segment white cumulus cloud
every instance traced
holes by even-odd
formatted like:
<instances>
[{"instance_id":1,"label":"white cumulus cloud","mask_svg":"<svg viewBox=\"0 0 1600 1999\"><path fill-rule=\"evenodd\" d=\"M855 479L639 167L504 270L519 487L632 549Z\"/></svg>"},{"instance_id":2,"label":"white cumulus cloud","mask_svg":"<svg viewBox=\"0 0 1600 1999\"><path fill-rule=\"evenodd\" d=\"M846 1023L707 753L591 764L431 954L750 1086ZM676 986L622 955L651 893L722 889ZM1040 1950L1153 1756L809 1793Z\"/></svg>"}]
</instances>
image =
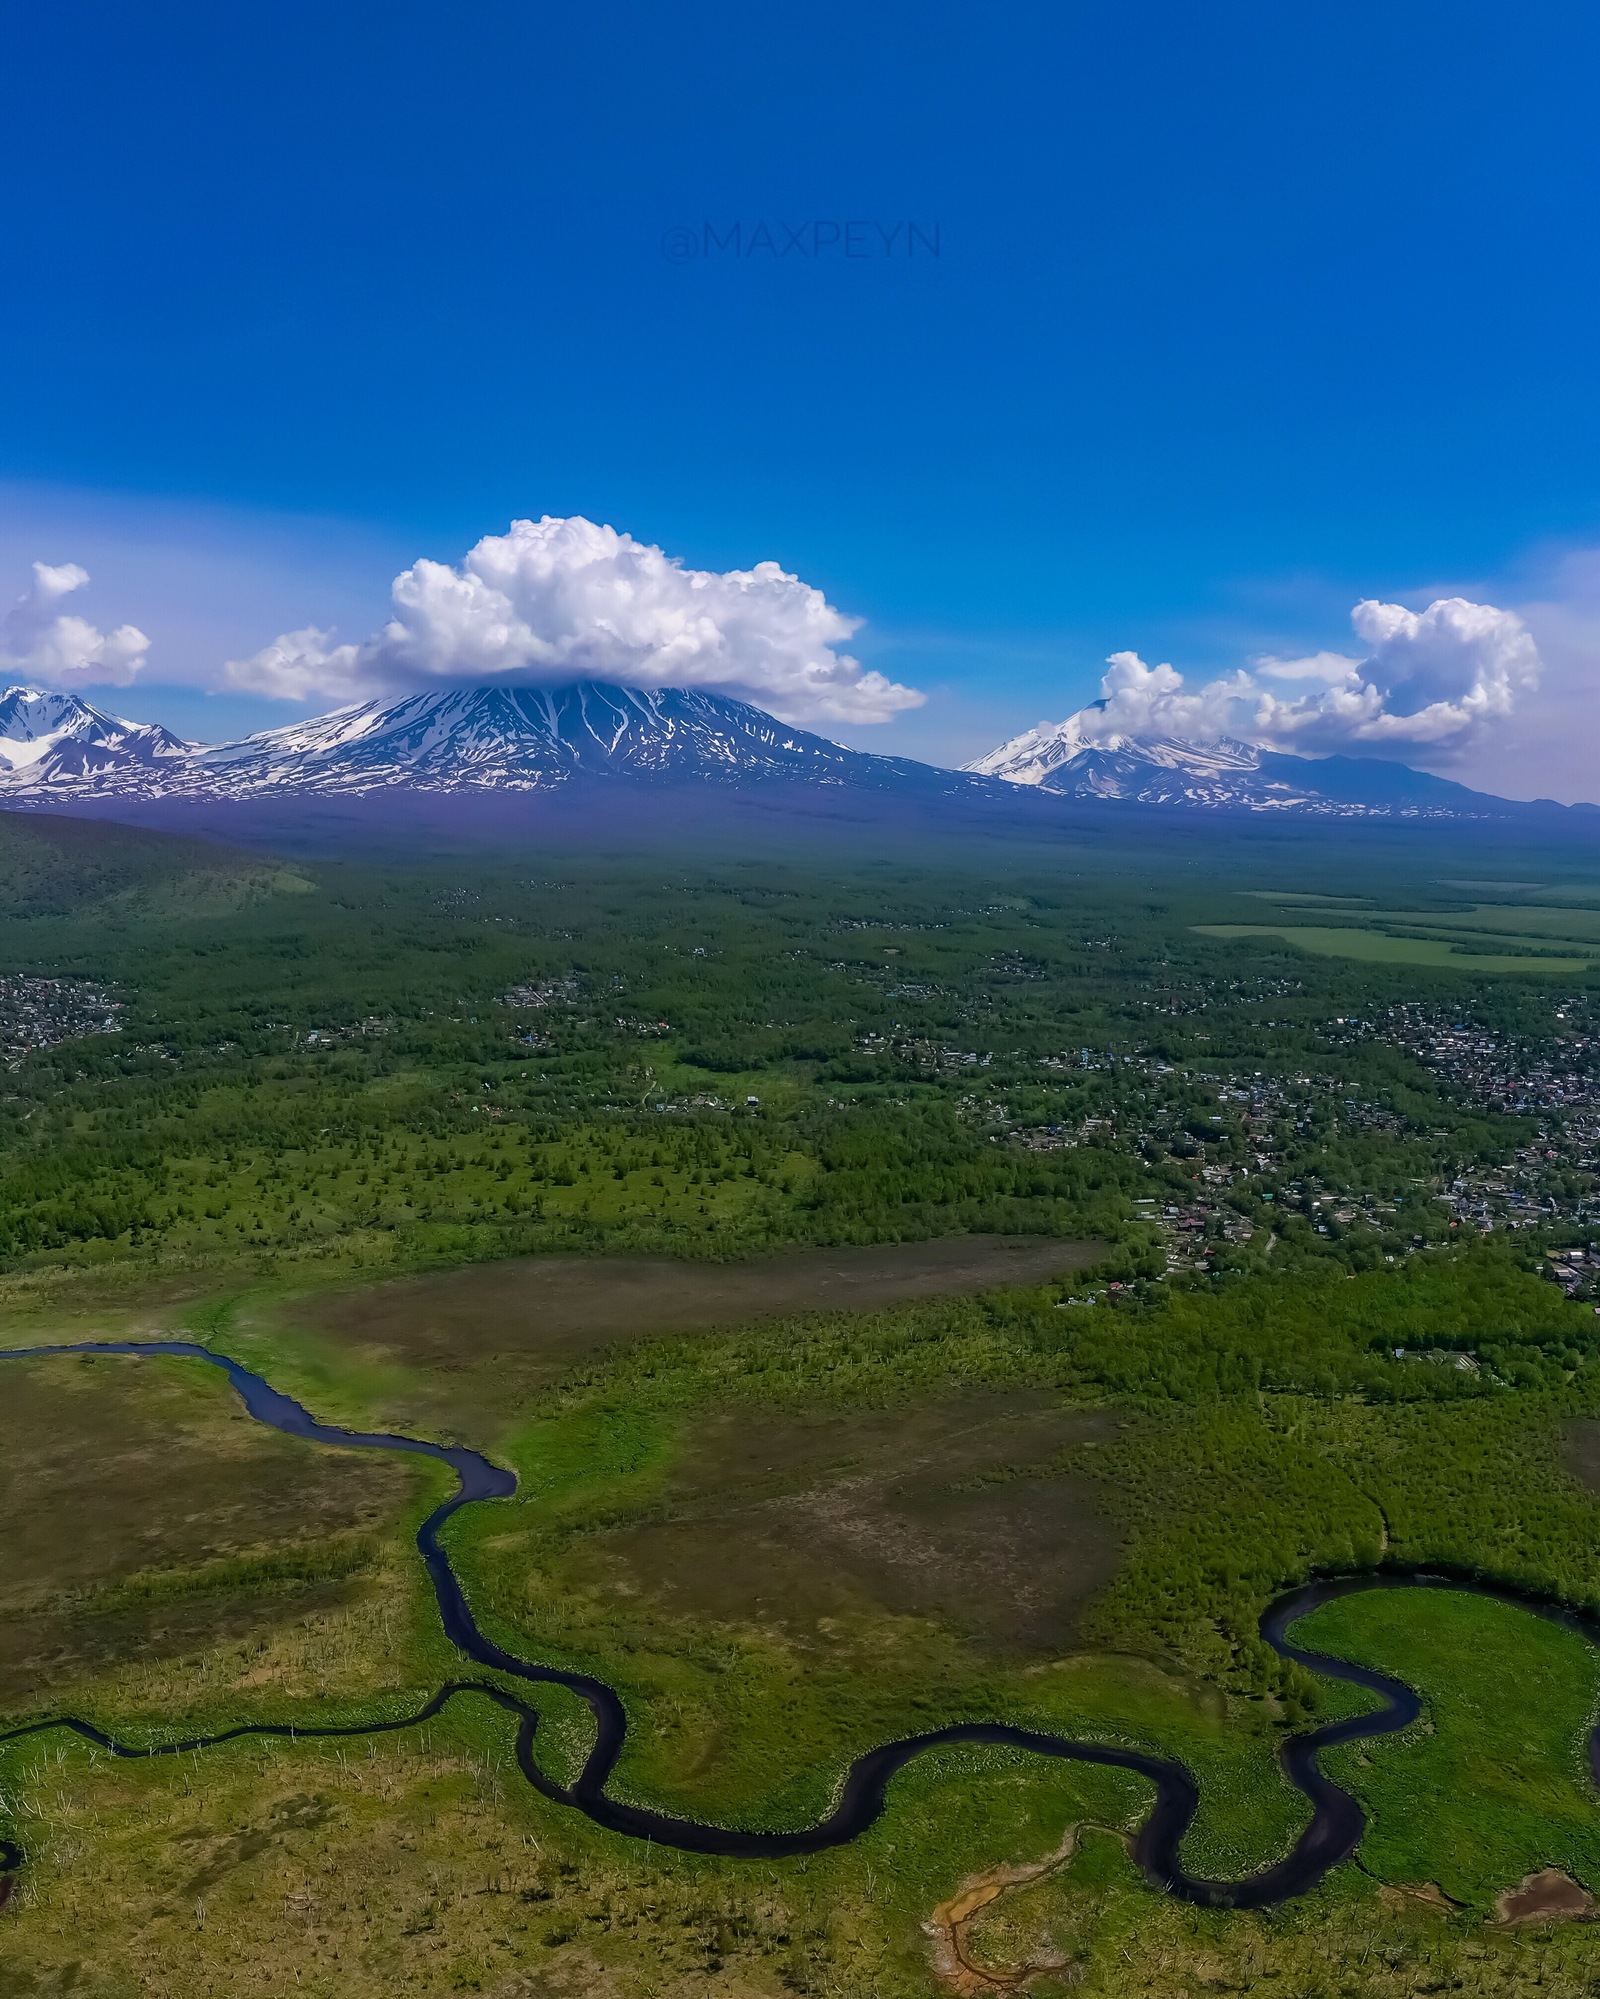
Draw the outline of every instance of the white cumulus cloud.
<instances>
[{"instance_id":1,"label":"white cumulus cloud","mask_svg":"<svg viewBox=\"0 0 1600 1999\"><path fill-rule=\"evenodd\" d=\"M247 660L228 662L227 675L234 687L302 700L318 696L347 700L446 682L544 684L590 678L644 687L699 687L748 698L791 722L880 722L925 700L922 694L865 668L843 648L860 624L829 604L822 593L771 561L724 573L689 569L656 547L581 517L514 521L506 534L482 538L456 566L422 559L394 579L392 618L361 642L336 644L332 633L310 627L284 634Z\"/></svg>"},{"instance_id":2,"label":"white cumulus cloud","mask_svg":"<svg viewBox=\"0 0 1600 1999\"><path fill-rule=\"evenodd\" d=\"M1209 743L1225 736L1296 753L1421 754L1433 763L1468 754L1539 685L1542 663L1534 638L1517 613L1457 597L1435 600L1422 613L1369 599L1352 611L1352 626L1369 650L1360 657L1326 651L1298 658L1262 657L1224 677L1191 686L1171 664L1148 665L1133 652L1114 653L1102 680L1100 700L1066 720L1059 733L1082 745L1107 744L1122 736L1151 736Z\"/></svg>"},{"instance_id":3,"label":"white cumulus cloud","mask_svg":"<svg viewBox=\"0 0 1600 1999\"><path fill-rule=\"evenodd\" d=\"M1435 600L1421 613L1369 599L1356 605L1351 624L1371 649L1363 659L1324 653L1302 660L1263 659L1255 663L1258 682L1322 684L1287 700L1271 687L1260 689L1254 719L1255 739L1287 748L1334 749L1357 745L1462 752L1495 720L1511 715L1519 698L1538 687L1542 663L1533 637L1517 613L1458 597Z\"/></svg>"},{"instance_id":4,"label":"white cumulus cloud","mask_svg":"<svg viewBox=\"0 0 1600 1999\"><path fill-rule=\"evenodd\" d=\"M0 675L66 687L85 684L127 685L144 665L150 642L137 628L127 624L105 634L83 618L60 608L65 599L89 582L88 573L76 563L52 565L34 561L32 585L0 622Z\"/></svg>"}]
</instances>

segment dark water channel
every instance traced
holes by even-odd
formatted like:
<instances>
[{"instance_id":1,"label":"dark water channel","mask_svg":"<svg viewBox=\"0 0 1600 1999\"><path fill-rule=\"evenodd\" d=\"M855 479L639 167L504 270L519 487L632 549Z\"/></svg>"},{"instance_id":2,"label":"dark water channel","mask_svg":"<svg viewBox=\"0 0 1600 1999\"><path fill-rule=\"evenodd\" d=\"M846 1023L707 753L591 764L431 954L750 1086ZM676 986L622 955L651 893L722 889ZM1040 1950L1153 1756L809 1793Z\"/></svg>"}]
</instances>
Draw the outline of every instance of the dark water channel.
<instances>
[{"instance_id":1,"label":"dark water channel","mask_svg":"<svg viewBox=\"0 0 1600 1999\"><path fill-rule=\"evenodd\" d=\"M611 1831L684 1851L734 1858L771 1858L812 1853L849 1842L878 1820L893 1776L923 1752L958 1743L997 1744L1053 1758L1131 1770L1151 1781L1156 1798L1133 1843L1133 1859L1150 1884L1188 1903L1241 1909L1265 1907L1306 1892L1357 1849L1367 1822L1358 1801L1323 1772L1319 1757L1326 1748L1402 1731L1421 1714L1420 1695L1394 1677L1292 1644L1287 1634L1297 1620L1325 1601L1369 1587L1467 1587L1569 1623L1594 1637L1586 1622L1509 1590L1433 1576L1360 1576L1314 1582L1278 1598L1262 1616L1261 1635L1278 1653L1321 1675L1363 1687L1379 1697L1378 1709L1287 1737L1279 1752L1284 1775L1311 1803L1312 1817L1288 1854L1251 1877L1229 1883L1190 1874L1181 1863L1179 1850L1200 1803L1196 1781L1182 1763L1118 1746L1080 1741L1004 1723L966 1722L880 1745L849 1766L832 1812L811 1827L789 1831L743 1830L686 1819L612 1799L606 1787L624 1744L629 1720L619 1694L597 1677L521 1659L481 1631L439 1537L446 1522L465 1505L514 1495L516 1477L475 1451L397 1435L360 1432L318 1422L305 1408L235 1361L196 1343L171 1342L89 1342L0 1351L0 1359L79 1354L176 1356L201 1360L224 1371L252 1417L288 1435L333 1447L406 1452L439 1460L455 1471L459 1489L423 1521L415 1540L433 1587L446 1635L470 1660L526 1683L560 1685L587 1703L596 1723L595 1743L580 1774L569 1787L555 1782L536 1761L537 1705L500 1685L471 1680L447 1682L419 1711L397 1720L349 1725L244 1724L210 1735L143 1748L119 1742L79 1716L49 1717L0 1734L0 1742L63 1728L121 1758L184 1754L245 1736L310 1737L356 1736L415 1727L470 1691L517 1717L516 1756L524 1777L539 1793ZM21 1848L0 1838L0 1874L22 1862ZM1600 1783L1599 1728L1590 1739L1591 1768Z\"/></svg>"}]
</instances>

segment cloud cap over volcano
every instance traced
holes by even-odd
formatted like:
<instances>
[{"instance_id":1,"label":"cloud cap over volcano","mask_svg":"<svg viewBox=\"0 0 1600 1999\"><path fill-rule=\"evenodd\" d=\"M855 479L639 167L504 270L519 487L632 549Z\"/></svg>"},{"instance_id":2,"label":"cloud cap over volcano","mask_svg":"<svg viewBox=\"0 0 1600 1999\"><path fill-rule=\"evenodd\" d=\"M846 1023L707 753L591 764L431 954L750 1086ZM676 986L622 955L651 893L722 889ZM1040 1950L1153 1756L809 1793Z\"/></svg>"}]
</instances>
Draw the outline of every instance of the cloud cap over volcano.
<instances>
[{"instance_id":1,"label":"cloud cap over volcano","mask_svg":"<svg viewBox=\"0 0 1600 1999\"><path fill-rule=\"evenodd\" d=\"M724 573L690 569L655 546L580 517L514 521L505 535L485 536L456 566L422 559L394 579L391 621L360 643L332 644L332 634L311 627L282 635L249 659L227 663L233 686L279 697L353 699L441 684L553 684L590 679L646 688L695 687L746 697L791 722L880 722L924 700L920 693L867 669L842 649L861 623L832 607L822 593L771 561Z\"/></svg>"}]
</instances>

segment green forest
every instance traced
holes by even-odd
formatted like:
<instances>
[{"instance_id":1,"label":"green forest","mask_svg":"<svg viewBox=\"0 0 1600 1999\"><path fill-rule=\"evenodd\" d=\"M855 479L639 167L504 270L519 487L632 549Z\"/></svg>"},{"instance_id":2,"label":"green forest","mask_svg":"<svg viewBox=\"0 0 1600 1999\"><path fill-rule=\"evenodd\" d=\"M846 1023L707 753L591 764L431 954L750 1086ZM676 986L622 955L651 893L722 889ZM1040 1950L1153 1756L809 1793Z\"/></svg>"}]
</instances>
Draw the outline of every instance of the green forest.
<instances>
[{"instance_id":1,"label":"green forest","mask_svg":"<svg viewBox=\"0 0 1600 1999\"><path fill-rule=\"evenodd\" d=\"M1236 1085L1267 1085L1272 1166L1228 1183L1225 1220L1274 1221L1278 1261L1331 1256L1357 1269L1449 1232L1433 1196L1464 1168L1512 1159L1532 1127L1449 1089L1384 1026L1395 1008L1420 1000L1503 1033L1587 1042L1596 978L1474 981L1441 970L1319 959L1275 937L1215 940L1204 920L1256 891L1129 882L1112 867L985 879L882 863L819 876L796 862L684 867L564 859L561 879L498 856L389 870L350 864L289 868L121 837L84 855L13 829L15 900L0 932L10 989L54 984L11 1035L16 1052L0 1102L0 1253L12 1269L104 1263L162 1266L338 1257L407 1263L571 1246L725 1256L763 1245L911 1240L973 1229L1118 1236L1136 1267L1138 1203L1185 1197L1207 1167L1229 1173L1252 1156ZM1382 1200L1385 1226L1307 1225L1318 1191ZM117 1031L75 1036L71 1002L81 989L109 997ZM1217 1247L1218 1268L1251 1267L1239 1225ZM1582 1166L1559 1188L1563 1213L1582 1221ZM1433 886L1442 908L1480 905L1480 891ZM1234 856L1236 882L1255 881L1250 852Z\"/></svg>"}]
</instances>

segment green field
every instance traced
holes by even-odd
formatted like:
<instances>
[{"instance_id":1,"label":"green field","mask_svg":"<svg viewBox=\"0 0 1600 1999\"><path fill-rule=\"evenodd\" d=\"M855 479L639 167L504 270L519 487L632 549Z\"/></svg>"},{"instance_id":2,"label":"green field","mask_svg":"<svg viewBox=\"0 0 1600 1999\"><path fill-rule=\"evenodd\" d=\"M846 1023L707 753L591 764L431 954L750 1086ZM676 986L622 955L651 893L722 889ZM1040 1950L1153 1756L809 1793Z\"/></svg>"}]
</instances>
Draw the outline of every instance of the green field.
<instances>
[{"instance_id":1,"label":"green field","mask_svg":"<svg viewBox=\"0 0 1600 1999\"><path fill-rule=\"evenodd\" d=\"M1437 927L1462 935L1506 935L1565 943L1600 945L1600 911L1526 904L1514 906L1479 903L1459 912L1426 911L1385 912L1384 921Z\"/></svg>"},{"instance_id":2,"label":"green field","mask_svg":"<svg viewBox=\"0 0 1600 1999\"><path fill-rule=\"evenodd\" d=\"M1515 955L1487 953L1471 948L1477 940L1470 931L1437 936L1397 935L1382 929L1294 925L1269 926L1212 924L1196 926L1201 934L1220 938L1275 937L1317 955L1344 958L1374 964L1442 967L1466 973L1574 976L1588 971L1589 958L1537 953Z\"/></svg>"},{"instance_id":3,"label":"green field","mask_svg":"<svg viewBox=\"0 0 1600 1999\"><path fill-rule=\"evenodd\" d=\"M1584 906L1589 896L1580 886L1553 890L1532 882L1495 883L1459 880L1436 885L1459 891L1499 891L1512 900L1466 900L1458 896L1426 906L1392 907L1369 898L1343 898L1309 891L1253 889L1242 891L1250 900L1271 902L1291 920L1301 914L1337 913L1347 920L1339 926L1291 921L1275 925L1205 924L1203 934L1221 937L1274 936L1312 953L1372 963L1446 967L1475 973L1527 973L1569 976L1586 972L1600 945L1600 914ZM1515 955L1491 947L1515 939L1520 945Z\"/></svg>"},{"instance_id":4,"label":"green field","mask_svg":"<svg viewBox=\"0 0 1600 1999\"><path fill-rule=\"evenodd\" d=\"M1428 1694L1428 1729L1415 1737L1332 1754L1329 1764L1366 1804L1373 1828L1361 1851L1364 1864L1391 1881L1434 1881L1453 1901L1482 1910L1507 1883L1547 1866L1559 1866L1583 1882L1600 1881L1600 1822L1584 1744L1600 1698L1600 1663L1592 1641L1506 1604L1455 1593L1405 1597L1377 1591L1327 1606L1299 1626L1297 1640L1396 1674Z\"/></svg>"}]
</instances>

